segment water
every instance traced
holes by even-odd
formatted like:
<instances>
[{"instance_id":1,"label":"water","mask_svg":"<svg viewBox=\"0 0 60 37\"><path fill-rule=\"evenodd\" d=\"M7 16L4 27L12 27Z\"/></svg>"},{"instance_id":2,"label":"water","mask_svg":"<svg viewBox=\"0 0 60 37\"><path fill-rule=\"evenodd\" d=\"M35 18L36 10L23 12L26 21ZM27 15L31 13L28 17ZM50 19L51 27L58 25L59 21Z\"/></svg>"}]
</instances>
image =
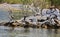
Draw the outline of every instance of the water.
<instances>
[{"instance_id":1,"label":"water","mask_svg":"<svg viewBox=\"0 0 60 37\"><path fill-rule=\"evenodd\" d=\"M23 28L19 27L21 28L16 28L14 29L10 27L8 27L0 26L0 37L60 37L60 29L35 29L31 28L27 29ZM8 10L6 13L5 9L0 8L0 22L3 21L9 21L10 19L8 15L9 15Z\"/></svg>"},{"instance_id":2,"label":"water","mask_svg":"<svg viewBox=\"0 0 60 37\"><path fill-rule=\"evenodd\" d=\"M0 22L6 22L10 21L11 18L9 13L11 13L9 11L5 9L0 7Z\"/></svg>"},{"instance_id":3,"label":"water","mask_svg":"<svg viewBox=\"0 0 60 37\"><path fill-rule=\"evenodd\" d=\"M17 27L13 30L10 26L10 28L8 27L0 26L0 37L60 37L60 29L38 29L28 28L30 29L20 28L22 27L18 28Z\"/></svg>"}]
</instances>

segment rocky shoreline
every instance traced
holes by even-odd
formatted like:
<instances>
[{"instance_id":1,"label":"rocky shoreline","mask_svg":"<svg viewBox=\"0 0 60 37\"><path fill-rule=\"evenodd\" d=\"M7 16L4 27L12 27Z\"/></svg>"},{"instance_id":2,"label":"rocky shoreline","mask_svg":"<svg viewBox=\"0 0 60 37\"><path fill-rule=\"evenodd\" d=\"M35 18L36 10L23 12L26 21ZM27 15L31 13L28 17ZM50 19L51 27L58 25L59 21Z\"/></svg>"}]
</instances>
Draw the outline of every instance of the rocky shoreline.
<instances>
[{"instance_id":1,"label":"rocky shoreline","mask_svg":"<svg viewBox=\"0 0 60 37\"><path fill-rule=\"evenodd\" d=\"M17 21L15 22L10 22L4 23L0 23L0 26L5 26L14 28L17 27L29 28L40 28L51 29L60 29L60 26L54 25L49 25L45 23L46 24L40 25L41 24L35 25L28 22L25 22L25 24L21 23L18 23Z\"/></svg>"}]
</instances>

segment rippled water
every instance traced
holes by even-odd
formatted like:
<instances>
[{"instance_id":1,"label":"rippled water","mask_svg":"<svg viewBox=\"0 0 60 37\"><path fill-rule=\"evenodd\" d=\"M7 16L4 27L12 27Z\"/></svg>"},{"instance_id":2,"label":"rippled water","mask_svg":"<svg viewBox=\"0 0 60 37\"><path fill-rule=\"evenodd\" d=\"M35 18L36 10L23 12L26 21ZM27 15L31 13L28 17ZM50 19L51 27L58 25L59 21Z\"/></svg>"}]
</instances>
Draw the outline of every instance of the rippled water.
<instances>
[{"instance_id":1,"label":"rippled water","mask_svg":"<svg viewBox=\"0 0 60 37\"><path fill-rule=\"evenodd\" d=\"M16 28L14 29L10 27L8 27L0 26L0 37L60 37L60 29L38 29L29 28L27 29L23 28L19 27L21 28ZM7 10L7 12L4 10L0 8L0 23L3 19L3 21L7 21L11 19L7 17L10 17L8 16L9 14Z\"/></svg>"},{"instance_id":2,"label":"rippled water","mask_svg":"<svg viewBox=\"0 0 60 37\"><path fill-rule=\"evenodd\" d=\"M21 28L15 28L13 31L13 29L8 27L0 26L0 37L60 37L60 29L35 29L31 28L27 29L23 28L19 27Z\"/></svg>"},{"instance_id":3,"label":"rippled water","mask_svg":"<svg viewBox=\"0 0 60 37\"><path fill-rule=\"evenodd\" d=\"M11 13L9 11L4 8L1 8L0 6L0 24L2 22L6 22L10 21L11 18L9 13Z\"/></svg>"}]
</instances>

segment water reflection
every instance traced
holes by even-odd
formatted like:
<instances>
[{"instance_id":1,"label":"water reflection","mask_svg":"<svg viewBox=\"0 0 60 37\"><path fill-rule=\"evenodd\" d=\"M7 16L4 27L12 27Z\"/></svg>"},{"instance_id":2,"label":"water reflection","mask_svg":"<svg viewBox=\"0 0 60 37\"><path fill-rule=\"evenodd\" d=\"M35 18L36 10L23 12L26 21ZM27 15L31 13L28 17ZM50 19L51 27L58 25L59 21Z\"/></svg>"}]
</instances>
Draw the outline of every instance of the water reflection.
<instances>
[{"instance_id":1,"label":"water reflection","mask_svg":"<svg viewBox=\"0 0 60 37\"><path fill-rule=\"evenodd\" d=\"M29 28L25 28L24 32L27 33L31 32L30 31Z\"/></svg>"},{"instance_id":2,"label":"water reflection","mask_svg":"<svg viewBox=\"0 0 60 37\"><path fill-rule=\"evenodd\" d=\"M1 27L0 32L0 37L60 37L60 29L39 29L27 28L28 29L24 28L16 28L13 30L10 29L12 28L8 29L6 28L2 29Z\"/></svg>"}]
</instances>

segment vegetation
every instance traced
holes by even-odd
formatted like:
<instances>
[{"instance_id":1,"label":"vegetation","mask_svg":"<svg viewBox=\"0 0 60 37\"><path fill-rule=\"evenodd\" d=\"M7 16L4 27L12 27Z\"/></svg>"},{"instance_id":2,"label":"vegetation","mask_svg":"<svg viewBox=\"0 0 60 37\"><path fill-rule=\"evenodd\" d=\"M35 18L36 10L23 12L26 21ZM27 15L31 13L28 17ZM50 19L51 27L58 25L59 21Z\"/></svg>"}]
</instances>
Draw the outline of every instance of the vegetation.
<instances>
[{"instance_id":1,"label":"vegetation","mask_svg":"<svg viewBox=\"0 0 60 37\"><path fill-rule=\"evenodd\" d=\"M33 1L31 0L0 0L0 3L5 3L6 2L7 3L14 4L18 3L16 4L20 3L27 4L27 3L31 3Z\"/></svg>"},{"instance_id":2,"label":"vegetation","mask_svg":"<svg viewBox=\"0 0 60 37\"><path fill-rule=\"evenodd\" d=\"M37 6L38 7L42 8L46 8L47 6L50 7L48 6L53 5L60 6L60 0L0 0L0 3L4 3L13 4L23 4L28 5L32 5L33 2L33 5L36 9L34 10L37 10ZM23 14L25 15L26 13L27 12L28 15L29 13L32 14L34 13L28 11L23 11L25 10L21 11L18 11L20 12L16 11L12 14L15 14L13 15L17 17L14 18L18 18L16 19L23 17L22 13ZM60 7L59 6L59 8L60 8ZM18 14L20 15L17 15Z\"/></svg>"},{"instance_id":3,"label":"vegetation","mask_svg":"<svg viewBox=\"0 0 60 37\"><path fill-rule=\"evenodd\" d=\"M59 7L60 3L60 0L0 0L0 3L6 3L4 2L11 4L30 4L34 3L35 8L37 6L45 6L47 3L48 1L48 4L54 5L58 5Z\"/></svg>"}]
</instances>

